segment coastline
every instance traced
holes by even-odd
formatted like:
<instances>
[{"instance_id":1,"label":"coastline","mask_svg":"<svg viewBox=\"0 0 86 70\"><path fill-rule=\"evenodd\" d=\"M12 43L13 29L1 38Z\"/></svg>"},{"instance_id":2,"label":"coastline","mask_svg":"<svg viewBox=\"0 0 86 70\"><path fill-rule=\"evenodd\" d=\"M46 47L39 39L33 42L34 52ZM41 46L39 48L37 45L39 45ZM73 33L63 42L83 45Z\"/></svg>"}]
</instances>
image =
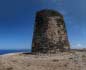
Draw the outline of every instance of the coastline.
<instances>
[{"instance_id":1,"label":"coastline","mask_svg":"<svg viewBox=\"0 0 86 70\"><path fill-rule=\"evenodd\" d=\"M0 55L8 54L15 53L26 52L31 52L31 50L21 49L18 50L12 49L8 50L0 50Z\"/></svg>"}]
</instances>

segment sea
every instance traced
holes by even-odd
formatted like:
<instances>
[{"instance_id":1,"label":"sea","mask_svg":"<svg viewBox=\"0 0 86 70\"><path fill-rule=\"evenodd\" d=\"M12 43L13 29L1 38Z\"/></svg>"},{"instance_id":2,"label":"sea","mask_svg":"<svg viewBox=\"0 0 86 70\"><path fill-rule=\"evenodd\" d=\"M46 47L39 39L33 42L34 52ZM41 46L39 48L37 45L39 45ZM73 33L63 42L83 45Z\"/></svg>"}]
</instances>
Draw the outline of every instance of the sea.
<instances>
[{"instance_id":1,"label":"sea","mask_svg":"<svg viewBox=\"0 0 86 70\"><path fill-rule=\"evenodd\" d=\"M26 53L29 52L30 54L31 50L22 49L20 50L15 50L11 49L13 50L0 50L0 55L11 53L15 53L22 52Z\"/></svg>"}]
</instances>

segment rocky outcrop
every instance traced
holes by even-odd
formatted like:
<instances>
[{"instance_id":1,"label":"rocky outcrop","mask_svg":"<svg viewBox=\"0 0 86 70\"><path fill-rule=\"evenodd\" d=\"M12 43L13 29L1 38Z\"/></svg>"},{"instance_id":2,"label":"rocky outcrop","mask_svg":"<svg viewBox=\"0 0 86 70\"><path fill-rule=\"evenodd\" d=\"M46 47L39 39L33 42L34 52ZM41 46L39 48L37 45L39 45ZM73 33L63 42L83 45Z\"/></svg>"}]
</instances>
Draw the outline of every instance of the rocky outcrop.
<instances>
[{"instance_id":1,"label":"rocky outcrop","mask_svg":"<svg viewBox=\"0 0 86 70\"><path fill-rule=\"evenodd\" d=\"M35 25L34 28L35 26L33 35L32 48L32 52L36 52L35 53L37 52L44 53L57 53L59 50L62 51L70 49L69 43L67 35L67 33L64 20L63 15L58 12L51 10L47 9L49 10L44 10L38 11L36 15Z\"/></svg>"}]
</instances>

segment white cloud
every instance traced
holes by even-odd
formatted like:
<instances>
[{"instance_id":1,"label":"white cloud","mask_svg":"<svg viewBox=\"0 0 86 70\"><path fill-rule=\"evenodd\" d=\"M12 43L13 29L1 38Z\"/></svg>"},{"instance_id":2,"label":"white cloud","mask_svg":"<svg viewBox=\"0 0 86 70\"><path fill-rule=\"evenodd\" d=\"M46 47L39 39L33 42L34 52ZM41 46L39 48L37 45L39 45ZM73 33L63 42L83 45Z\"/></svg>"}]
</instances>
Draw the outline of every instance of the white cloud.
<instances>
[{"instance_id":1,"label":"white cloud","mask_svg":"<svg viewBox=\"0 0 86 70\"><path fill-rule=\"evenodd\" d=\"M83 44L77 43L79 44L73 44L72 43L71 48L81 49L85 47Z\"/></svg>"},{"instance_id":2,"label":"white cloud","mask_svg":"<svg viewBox=\"0 0 86 70\"><path fill-rule=\"evenodd\" d=\"M82 47L82 44L76 44L77 47Z\"/></svg>"}]
</instances>

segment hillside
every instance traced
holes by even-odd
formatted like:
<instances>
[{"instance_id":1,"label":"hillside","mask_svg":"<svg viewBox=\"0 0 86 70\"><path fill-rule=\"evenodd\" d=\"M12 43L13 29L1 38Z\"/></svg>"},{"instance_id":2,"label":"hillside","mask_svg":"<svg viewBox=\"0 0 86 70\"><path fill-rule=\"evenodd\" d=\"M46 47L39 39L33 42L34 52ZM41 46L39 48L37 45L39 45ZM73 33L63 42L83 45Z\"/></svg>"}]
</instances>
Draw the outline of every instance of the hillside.
<instances>
[{"instance_id":1,"label":"hillside","mask_svg":"<svg viewBox=\"0 0 86 70\"><path fill-rule=\"evenodd\" d=\"M81 52L79 51L74 51L72 52L66 52L60 53L60 52L57 54L43 54L37 55L39 54L35 55L29 54L19 53L15 53L3 55L0 56L0 70L86 70L86 51Z\"/></svg>"}]
</instances>

